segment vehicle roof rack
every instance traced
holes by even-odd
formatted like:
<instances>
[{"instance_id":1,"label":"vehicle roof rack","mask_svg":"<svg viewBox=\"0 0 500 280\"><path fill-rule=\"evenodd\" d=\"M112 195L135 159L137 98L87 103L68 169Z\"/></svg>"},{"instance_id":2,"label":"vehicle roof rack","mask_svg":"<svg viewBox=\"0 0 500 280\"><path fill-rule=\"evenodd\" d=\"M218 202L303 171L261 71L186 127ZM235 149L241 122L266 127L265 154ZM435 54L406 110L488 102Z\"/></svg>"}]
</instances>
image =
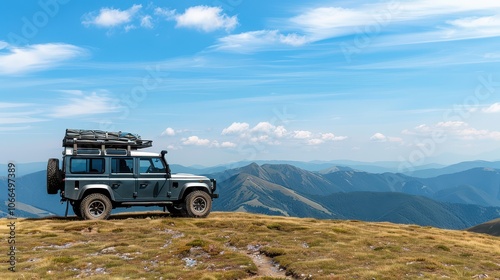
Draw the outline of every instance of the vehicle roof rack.
<instances>
[{"instance_id":1,"label":"vehicle roof rack","mask_svg":"<svg viewBox=\"0 0 500 280\"><path fill-rule=\"evenodd\" d=\"M67 129L61 145L64 147L72 147L76 153L78 147L85 148L98 148L102 149L109 148L123 148L129 150L127 151L152 147L152 140L143 140L139 135L126 132L112 132L97 130Z\"/></svg>"}]
</instances>

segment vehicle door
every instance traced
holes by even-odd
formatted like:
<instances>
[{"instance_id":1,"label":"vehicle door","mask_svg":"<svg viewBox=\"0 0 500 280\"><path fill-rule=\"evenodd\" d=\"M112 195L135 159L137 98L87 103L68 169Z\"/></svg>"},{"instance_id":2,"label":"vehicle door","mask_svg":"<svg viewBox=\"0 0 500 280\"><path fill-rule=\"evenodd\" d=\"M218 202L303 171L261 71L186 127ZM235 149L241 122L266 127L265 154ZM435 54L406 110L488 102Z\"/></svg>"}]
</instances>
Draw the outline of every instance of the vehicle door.
<instances>
[{"instance_id":1,"label":"vehicle door","mask_svg":"<svg viewBox=\"0 0 500 280\"><path fill-rule=\"evenodd\" d=\"M163 161L160 157L141 157L138 161L138 171L139 171L136 188L137 196L137 201L163 201L167 199L167 195L169 187L168 185L168 181L166 177L166 167Z\"/></svg>"},{"instance_id":2,"label":"vehicle door","mask_svg":"<svg viewBox=\"0 0 500 280\"><path fill-rule=\"evenodd\" d=\"M130 201L134 199L134 195L136 184L136 179L134 175L134 159L129 157L112 157L111 160L111 170L109 178L110 182L110 186L113 190L116 201Z\"/></svg>"}]
</instances>

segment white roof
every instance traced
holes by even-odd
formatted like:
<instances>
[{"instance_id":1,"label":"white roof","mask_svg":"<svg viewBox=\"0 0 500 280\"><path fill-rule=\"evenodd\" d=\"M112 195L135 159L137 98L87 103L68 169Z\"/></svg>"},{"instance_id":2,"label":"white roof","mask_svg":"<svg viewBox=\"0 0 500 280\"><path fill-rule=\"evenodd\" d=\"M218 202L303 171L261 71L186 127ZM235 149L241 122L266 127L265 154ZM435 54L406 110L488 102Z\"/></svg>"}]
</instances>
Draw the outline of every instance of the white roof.
<instances>
[{"instance_id":1,"label":"white roof","mask_svg":"<svg viewBox=\"0 0 500 280\"><path fill-rule=\"evenodd\" d=\"M133 150L135 151L131 151L131 156L143 156L154 157L156 156L157 157L161 155L158 153L149 152L137 151Z\"/></svg>"}]
</instances>

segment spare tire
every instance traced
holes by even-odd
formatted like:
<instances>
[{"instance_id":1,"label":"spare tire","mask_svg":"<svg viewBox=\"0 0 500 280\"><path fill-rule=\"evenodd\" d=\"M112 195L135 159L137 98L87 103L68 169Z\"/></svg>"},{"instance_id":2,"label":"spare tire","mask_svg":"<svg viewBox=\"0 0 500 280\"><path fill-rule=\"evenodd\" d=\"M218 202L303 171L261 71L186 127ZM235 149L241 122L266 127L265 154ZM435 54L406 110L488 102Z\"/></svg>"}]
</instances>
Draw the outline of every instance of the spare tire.
<instances>
[{"instance_id":1,"label":"spare tire","mask_svg":"<svg viewBox=\"0 0 500 280\"><path fill-rule=\"evenodd\" d=\"M52 158L48 160L47 169L47 193L50 194L57 194L60 189L61 189L62 185L62 173L60 169L59 171L59 159L53 158Z\"/></svg>"}]
</instances>

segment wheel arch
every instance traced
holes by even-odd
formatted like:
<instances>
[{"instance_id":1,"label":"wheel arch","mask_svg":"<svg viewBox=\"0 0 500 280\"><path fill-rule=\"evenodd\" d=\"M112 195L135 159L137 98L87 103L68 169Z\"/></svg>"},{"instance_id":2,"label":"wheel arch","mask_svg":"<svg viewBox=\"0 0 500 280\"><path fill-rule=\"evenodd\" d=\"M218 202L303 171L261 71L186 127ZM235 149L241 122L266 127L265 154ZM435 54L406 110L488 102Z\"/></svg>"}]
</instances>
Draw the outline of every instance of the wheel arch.
<instances>
[{"instance_id":1,"label":"wheel arch","mask_svg":"<svg viewBox=\"0 0 500 280\"><path fill-rule=\"evenodd\" d=\"M180 200L185 200L186 196L195 191L199 191L197 190L203 191L209 194L210 196L210 190L208 186L204 184L203 185L197 184L186 184L181 191L179 197Z\"/></svg>"},{"instance_id":2,"label":"wheel arch","mask_svg":"<svg viewBox=\"0 0 500 280\"><path fill-rule=\"evenodd\" d=\"M114 207L115 202L114 201L114 197L111 191L108 189L109 187L105 185L87 185L82 188L78 201L80 201L84 199L87 195L94 193L100 193L107 196L110 200Z\"/></svg>"}]
</instances>

